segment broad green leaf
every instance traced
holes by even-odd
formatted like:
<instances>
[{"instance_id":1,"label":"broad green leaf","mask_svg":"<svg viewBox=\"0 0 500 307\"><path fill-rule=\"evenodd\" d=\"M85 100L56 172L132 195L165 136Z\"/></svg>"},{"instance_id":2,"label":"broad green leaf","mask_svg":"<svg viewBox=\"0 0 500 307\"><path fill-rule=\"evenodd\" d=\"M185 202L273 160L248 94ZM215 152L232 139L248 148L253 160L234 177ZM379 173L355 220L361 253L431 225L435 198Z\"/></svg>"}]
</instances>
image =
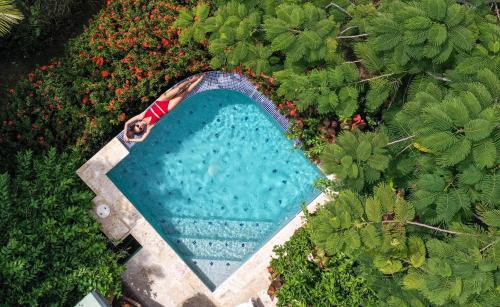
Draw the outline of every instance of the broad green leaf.
<instances>
[{"instance_id":1,"label":"broad green leaf","mask_svg":"<svg viewBox=\"0 0 500 307\"><path fill-rule=\"evenodd\" d=\"M408 239L408 255L410 259L410 263L415 267L419 267L423 265L425 261L426 251L424 243L422 239L421 238L416 236L413 236Z\"/></svg>"},{"instance_id":2,"label":"broad green leaf","mask_svg":"<svg viewBox=\"0 0 500 307\"><path fill-rule=\"evenodd\" d=\"M395 205L394 210L396 217L397 218L403 222L411 221L414 219L415 215L415 210L412 204L398 198Z\"/></svg>"},{"instance_id":3,"label":"broad green leaf","mask_svg":"<svg viewBox=\"0 0 500 307\"><path fill-rule=\"evenodd\" d=\"M449 36L451 41L456 48L462 50L466 51L470 51L473 47L473 44L475 40L475 37L473 33L469 30L463 27L457 27L453 29L452 28L451 32Z\"/></svg>"},{"instance_id":4,"label":"broad green leaf","mask_svg":"<svg viewBox=\"0 0 500 307\"><path fill-rule=\"evenodd\" d=\"M370 224L360 230L362 231L360 232L363 243L369 248L367 249L375 249L380 248L381 241L379 232L376 227L372 224Z\"/></svg>"},{"instance_id":5,"label":"broad green leaf","mask_svg":"<svg viewBox=\"0 0 500 307\"><path fill-rule=\"evenodd\" d=\"M445 17L447 12L447 5L445 0L423 0L422 3L426 13L428 16L435 20L440 20L438 21L444 20Z\"/></svg>"},{"instance_id":6,"label":"broad green leaf","mask_svg":"<svg viewBox=\"0 0 500 307\"><path fill-rule=\"evenodd\" d=\"M353 158L349 155L345 155L340 161L342 166L345 168L350 168L353 162Z\"/></svg>"},{"instance_id":7,"label":"broad green leaf","mask_svg":"<svg viewBox=\"0 0 500 307\"><path fill-rule=\"evenodd\" d=\"M351 172L352 176L350 177L354 178L357 178L359 174L359 168L357 164L355 163L354 162L351 166Z\"/></svg>"},{"instance_id":8,"label":"broad green leaf","mask_svg":"<svg viewBox=\"0 0 500 307\"><path fill-rule=\"evenodd\" d=\"M348 211L344 211L339 215L341 227L344 229L346 229L350 228L352 224L352 220L351 216Z\"/></svg>"},{"instance_id":9,"label":"broad green leaf","mask_svg":"<svg viewBox=\"0 0 500 307\"><path fill-rule=\"evenodd\" d=\"M425 289L426 285L426 282L424 277L415 270L413 269L414 270L410 270L408 274L403 278L403 286L408 289Z\"/></svg>"},{"instance_id":10,"label":"broad green leaf","mask_svg":"<svg viewBox=\"0 0 500 307\"><path fill-rule=\"evenodd\" d=\"M428 32L428 41L434 45L439 46L443 44L446 41L447 37L447 31L446 27L442 24L437 24L437 23L432 25L432 26Z\"/></svg>"},{"instance_id":11,"label":"broad green leaf","mask_svg":"<svg viewBox=\"0 0 500 307\"><path fill-rule=\"evenodd\" d=\"M467 139L463 139L458 142L442 153L441 156L438 156L438 163L442 166L451 166L456 164L464 160L469 154L471 150L471 142Z\"/></svg>"},{"instance_id":12,"label":"broad green leaf","mask_svg":"<svg viewBox=\"0 0 500 307\"><path fill-rule=\"evenodd\" d=\"M392 212L394 207L394 203L396 199L396 198L395 194L393 190L388 184L382 183L375 187L374 192L375 197L379 199L381 203L382 207L385 212Z\"/></svg>"},{"instance_id":13,"label":"broad green leaf","mask_svg":"<svg viewBox=\"0 0 500 307\"><path fill-rule=\"evenodd\" d=\"M408 19L405 23L405 28L409 30L424 30L430 27L432 23L432 21L428 18L424 16L418 16Z\"/></svg>"},{"instance_id":14,"label":"broad green leaf","mask_svg":"<svg viewBox=\"0 0 500 307\"><path fill-rule=\"evenodd\" d=\"M465 15L462 10L462 5L458 4L455 3L448 7L447 14L446 19L445 17L445 22L449 27L453 27L457 25L464 19Z\"/></svg>"},{"instance_id":15,"label":"broad green leaf","mask_svg":"<svg viewBox=\"0 0 500 307\"><path fill-rule=\"evenodd\" d=\"M403 266L400 260L389 259L381 257L378 257L374 259L374 264L382 273L387 274L393 274L398 272L402 270Z\"/></svg>"},{"instance_id":16,"label":"broad green leaf","mask_svg":"<svg viewBox=\"0 0 500 307\"><path fill-rule=\"evenodd\" d=\"M368 220L374 222L380 222L382 219L382 206L379 200L372 197L370 197L366 199L365 210Z\"/></svg>"},{"instance_id":17,"label":"broad green leaf","mask_svg":"<svg viewBox=\"0 0 500 307\"><path fill-rule=\"evenodd\" d=\"M464 128L465 136L469 139L474 141L478 141L483 139L489 136L491 133L494 127L494 125L488 121L484 119L475 119L470 121L466 124Z\"/></svg>"},{"instance_id":18,"label":"broad green leaf","mask_svg":"<svg viewBox=\"0 0 500 307\"><path fill-rule=\"evenodd\" d=\"M371 144L367 141L366 140L361 142L360 143L358 146L356 151L357 159L361 161L365 161L370 157L372 148Z\"/></svg>"},{"instance_id":19,"label":"broad green leaf","mask_svg":"<svg viewBox=\"0 0 500 307\"><path fill-rule=\"evenodd\" d=\"M485 168L485 167L489 168L494 166L497 159L497 152L495 144L489 139L487 139L482 142L474 147L472 151L473 153L473 159L477 166L481 168Z\"/></svg>"},{"instance_id":20,"label":"broad green leaf","mask_svg":"<svg viewBox=\"0 0 500 307\"><path fill-rule=\"evenodd\" d=\"M373 154L368 160L368 165L377 170L382 171L386 170L389 164L389 157L384 155L378 154Z\"/></svg>"}]
</instances>

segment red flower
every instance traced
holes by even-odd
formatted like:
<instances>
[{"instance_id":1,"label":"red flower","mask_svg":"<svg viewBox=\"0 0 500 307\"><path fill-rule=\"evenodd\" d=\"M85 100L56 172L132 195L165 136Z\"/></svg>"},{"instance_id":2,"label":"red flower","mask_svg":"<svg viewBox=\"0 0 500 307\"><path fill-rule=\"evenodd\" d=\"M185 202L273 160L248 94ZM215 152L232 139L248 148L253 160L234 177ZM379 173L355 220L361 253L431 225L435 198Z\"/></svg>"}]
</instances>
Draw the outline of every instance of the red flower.
<instances>
[{"instance_id":1,"label":"red flower","mask_svg":"<svg viewBox=\"0 0 500 307\"><path fill-rule=\"evenodd\" d=\"M98 50L102 50L103 48L102 44L101 46L100 44L97 48Z\"/></svg>"},{"instance_id":2,"label":"red flower","mask_svg":"<svg viewBox=\"0 0 500 307\"><path fill-rule=\"evenodd\" d=\"M110 75L108 71L105 70L101 72L102 77L106 78L107 77Z\"/></svg>"},{"instance_id":3,"label":"red flower","mask_svg":"<svg viewBox=\"0 0 500 307\"><path fill-rule=\"evenodd\" d=\"M361 125L365 125L367 123L362 119L360 114L356 114L353 118L352 120L354 124L361 126Z\"/></svg>"},{"instance_id":4,"label":"red flower","mask_svg":"<svg viewBox=\"0 0 500 307\"><path fill-rule=\"evenodd\" d=\"M94 57L93 60L98 66L102 66L104 63L104 59L101 57Z\"/></svg>"},{"instance_id":5,"label":"red flower","mask_svg":"<svg viewBox=\"0 0 500 307\"><path fill-rule=\"evenodd\" d=\"M85 106L88 102L88 96L84 96L82 99L82 102Z\"/></svg>"},{"instance_id":6,"label":"red flower","mask_svg":"<svg viewBox=\"0 0 500 307\"><path fill-rule=\"evenodd\" d=\"M39 68L43 71L46 71L47 70L47 66L45 65L43 66L42 66Z\"/></svg>"}]
</instances>

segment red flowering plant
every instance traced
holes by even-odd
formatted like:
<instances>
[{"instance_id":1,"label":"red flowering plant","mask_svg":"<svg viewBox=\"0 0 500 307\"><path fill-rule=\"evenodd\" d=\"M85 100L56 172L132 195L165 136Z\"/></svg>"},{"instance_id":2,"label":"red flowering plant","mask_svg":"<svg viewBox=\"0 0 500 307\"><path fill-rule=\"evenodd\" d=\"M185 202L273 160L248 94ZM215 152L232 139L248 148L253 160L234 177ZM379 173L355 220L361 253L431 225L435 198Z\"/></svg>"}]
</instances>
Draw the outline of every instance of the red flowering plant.
<instances>
[{"instance_id":1,"label":"red flowering plant","mask_svg":"<svg viewBox=\"0 0 500 307\"><path fill-rule=\"evenodd\" d=\"M205 50L186 46L180 46L178 42L178 30L172 24L181 6L175 1L153 0L122 0L118 1L108 1L106 6L89 24L82 34L78 36L69 43L66 56L59 61L38 68L11 90L5 103L8 107L8 112L1 114L0 140L1 150L15 150L28 147L34 149L45 148L44 143L61 147L74 144L84 145L84 149L89 149L89 153L99 148L106 139L119 130L123 121L141 111L166 88L185 76L208 69ZM185 5L190 6L192 1L186 1Z\"/></svg>"}]
</instances>

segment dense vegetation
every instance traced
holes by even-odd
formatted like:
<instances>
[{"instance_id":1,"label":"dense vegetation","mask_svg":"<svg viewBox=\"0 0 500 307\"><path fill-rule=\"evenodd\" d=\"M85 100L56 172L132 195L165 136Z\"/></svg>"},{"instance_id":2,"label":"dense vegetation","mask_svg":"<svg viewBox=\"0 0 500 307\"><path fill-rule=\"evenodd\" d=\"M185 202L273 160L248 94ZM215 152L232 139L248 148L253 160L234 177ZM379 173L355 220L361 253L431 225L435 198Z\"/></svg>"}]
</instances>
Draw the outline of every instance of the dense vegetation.
<instances>
[{"instance_id":1,"label":"dense vegetation","mask_svg":"<svg viewBox=\"0 0 500 307\"><path fill-rule=\"evenodd\" d=\"M211 64L214 68L241 69L266 77L275 85L276 95L287 101L282 108L295 120L294 135L300 138L304 147L313 158L319 158L326 173L335 173L337 180L326 184L341 193L307 220L312 242L330 257L345 255L357 263L359 272L380 301L394 306L449 305L471 305L492 306L498 302L499 266L499 200L498 167L500 144L500 114L498 104L500 89L500 31L495 3L480 1L425 0L419 1L394 0L326 1L257 1L216 1L216 5L199 4L195 10L182 10L176 25L182 26L181 41L189 46L206 45L212 56ZM299 268L292 266L286 269L281 305L293 305L305 295L300 292L301 285L286 286L286 277L300 273ZM314 287L305 292L313 298ZM297 296L289 296L293 287Z\"/></svg>"},{"instance_id":2,"label":"dense vegetation","mask_svg":"<svg viewBox=\"0 0 500 307\"><path fill-rule=\"evenodd\" d=\"M308 218L308 225L287 244L277 249L278 258L270 263L285 285L277 292L280 305L349 305L369 302L396 305L468 305L494 306L498 300L499 270L499 199L498 168L500 141L499 114L500 32L495 1L407 0L270 1L212 1L192 6L197 1L187 1L181 6L174 1L119 0L110 1L82 33L68 44L66 55L36 69L12 89L3 104L8 109L0 114L0 169L10 171L0 177L2 248L0 254L0 274L2 282L0 304L27 305L72 304L91 288L110 293L119 293L117 256L109 252L94 220L88 216L90 196L74 176L77 166L104 144L129 116L144 108L163 88L188 74L209 68L241 71L253 78L293 122L292 137L298 137L309 156L319 161L326 172L335 174L338 180L321 184L339 191L339 195ZM26 3L73 5L73 1L20 1ZM27 22L38 22L37 10L30 10ZM25 33L20 26L14 37L43 37ZM47 29L56 29L59 23L47 22ZM10 163L17 154L18 164Z\"/></svg>"},{"instance_id":3,"label":"dense vegetation","mask_svg":"<svg viewBox=\"0 0 500 307\"><path fill-rule=\"evenodd\" d=\"M59 155L52 149L45 155L35 158L30 151L20 153L17 157L16 170L13 175L4 174L0 175L0 233L0 279L2 283L0 290L0 304L5 306L70 305L81 298L83 294L95 289L102 293L119 293L121 267L117 263L119 255L108 251L108 241L99 231L98 225L88 211L91 207L92 194L84 189L80 180L74 172L81 165L82 161L77 152Z\"/></svg>"},{"instance_id":4,"label":"dense vegetation","mask_svg":"<svg viewBox=\"0 0 500 307\"><path fill-rule=\"evenodd\" d=\"M0 112L0 172L9 171L0 176L0 229L2 233L0 255L0 305L20 306L73 305L93 288L105 295L117 295L121 293L119 255L111 251L94 218L89 215L92 195L75 174L78 167L116 134L125 120L141 110L166 87L182 78L207 67L204 50L180 48L177 37L177 30L172 24L180 7L175 1L124 0L109 2L81 34L68 43L65 56L40 66L8 91L8 95L0 103L5 112ZM73 1L24 1L44 6L77 3ZM26 35L36 40L29 32L16 32L15 35Z\"/></svg>"},{"instance_id":5,"label":"dense vegetation","mask_svg":"<svg viewBox=\"0 0 500 307\"><path fill-rule=\"evenodd\" d=\"M371 290L367 288L365 279L357 275L355 262L342 254L338 254L332 257L326 256L322 250L315 247L306 228L300 228L291 239L282 246L275 247L274 251L278 257L271 261L272 275L280 285L280 280L286 281L277 293L278 306L286 306L291 303L295 306L360 306L375 302L376 298Z\"/></svg>"}]
</instances>

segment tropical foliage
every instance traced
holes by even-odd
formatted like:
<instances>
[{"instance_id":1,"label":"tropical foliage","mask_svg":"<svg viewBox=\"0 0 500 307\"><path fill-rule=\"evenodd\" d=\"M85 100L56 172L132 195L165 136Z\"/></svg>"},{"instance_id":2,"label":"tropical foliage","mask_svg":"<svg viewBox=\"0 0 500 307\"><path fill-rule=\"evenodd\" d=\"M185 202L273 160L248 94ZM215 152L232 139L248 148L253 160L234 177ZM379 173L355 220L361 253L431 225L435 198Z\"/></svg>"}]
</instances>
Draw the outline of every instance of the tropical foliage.
<instances>
[{"instance_id":1,"label":"tropical foliage","mask_svg":"<svg viewBox=\"0 0 500 307\"><path fill-rule=\"evenodd\" d=\"M317 215L310 219L313 240L330 254L344 253L360 262L360 270L372 288L376 290L379 298L387 301L390 305L399 306L406 304L413 306L424 306L430 303L437 305L454 304L462 305L493 306L497 300L496 278L498 263L498 232L499 210L480 207L478 214L482 227L453 223L447 230L419 222L416 214L418 211L413 204L394 192L390 186L382 183L375 187L372 195L362 196L348 190L343 190L335 201L327 204Z\"/></svg>"},{"instance_id":2,"label":"tropical foliage","mask_svg":"<svg viewBox=\"0 0 500 307\"><path fill-rule=\"evenodd\" d=\"M165 87L188 74L208 68L234 70L248 74L293 122L291 133L314 159L319 159L325 172L336 174L335 182L322 181L322 187L336 187L339 194L309 217L307 226L276 252L278 257L271 262L274 276L285 283L276 293L280 305L346 305L375 304L401 306L442 305L489 306L498 305L499 270L499 201L498 166L500 147L499 115L500 35L495 1L409 0L303 1L299 0L185 1L183 6L173 1L112 0L86 29L69 44L66 57L40 67L8 92L6 112L0 113L0 169L10 168L11 175L0 176L3 234L0 275L12 288L2 287L2 300L11 305L49 305L56 302L69 303L92 287L104 292L118 292L116 256L106 252L104 241L87 213L90 197L76 182L73 173L80 161L70 154L57 155L53 151L39 158L23 152L16 167L9 162L19 149L31 148L37 155L54 146L61 152L73 146L86 158L114 134L129 115L140 111ZM212 56L208 65L207 50ZM26 212L35 212L26 219Z\"/></svg>"},{"instance_id":3,"label":"tropical foliage","mask_svg":"<svg viewBox=\"0 0 500 307\"><path fill-rule=\"evenodd\" d=\"M18 10L11 0L0 0L0 37L6 35L10 30L13 25L18 23L23 17L22 13Z\"/></svg>"},{"instance_id":4,"label":"tropical foliage","mask_svg":"<svg viewBox=\"0 0 500 307\"><path fill-rule=\"evenodd\" d=\"M274 251L277 257L271 261L271 269L276 280L281 280L283 285L277 292L278 306L346 306L365 305L369 302L374 303L376 299L372 291L366 287L366 280L356 274L357 268L355 262L350 258L341 254L331 257L326 256L324 251L315 247L311 240L307 229L299 229L285 245L275 247Z\"/></svg>"},{"instance_id":5,"label":"tropical foliage","mask_svg":"<svg viewBox=\"0 0 500 307\"><path fill-rule=\"evenodd\" d=\"M208 44L213 66L231 69L240 67L271 78L276 85L276 94L287 102L281 109L294 120L293 136L301 137L303 146L320 160L324 170L335 175L335 183L320 183L325 187L336 187L340 194L307 220L312 242L328 256L346 255L359 264L358 270L380 301L394 306L447 305L495 305L498 300L498 228L500 190L498 182L498 166L500 147L500 110L498 106L500 82L500 29L496 4L482 1L422 0L344 1L248 1L220 1L210 8L205 3L199 15L182 11L177 24L183 28L181 36L186 44ZM300 283L286 281L282 291L289 295L294 289L297 298L302 297Z\"/></svg>"},{"instance_id":6,"label":"tropical foliage","mask_svg":"<svg viewBox=\"0 0 500 307\"><path fill-rule=\"evenodd\" d=\"M16 170L12 176L5 173L0 176L0 207L2 213L0 219L0 276L3 285L0 289L1 304L6 306L73 305L87 293L95 289L102 293L119 293L121 267L117 262L119 255L109 251L105 237L100 232L96 221L89 213L92 195L83 188L81 182L75 173L75 169L80 166L82 161L77 152L59 155L51 149L45 156L35 158L30 151L21 153L17 157Z\"/></svg>"}]
</instances>

